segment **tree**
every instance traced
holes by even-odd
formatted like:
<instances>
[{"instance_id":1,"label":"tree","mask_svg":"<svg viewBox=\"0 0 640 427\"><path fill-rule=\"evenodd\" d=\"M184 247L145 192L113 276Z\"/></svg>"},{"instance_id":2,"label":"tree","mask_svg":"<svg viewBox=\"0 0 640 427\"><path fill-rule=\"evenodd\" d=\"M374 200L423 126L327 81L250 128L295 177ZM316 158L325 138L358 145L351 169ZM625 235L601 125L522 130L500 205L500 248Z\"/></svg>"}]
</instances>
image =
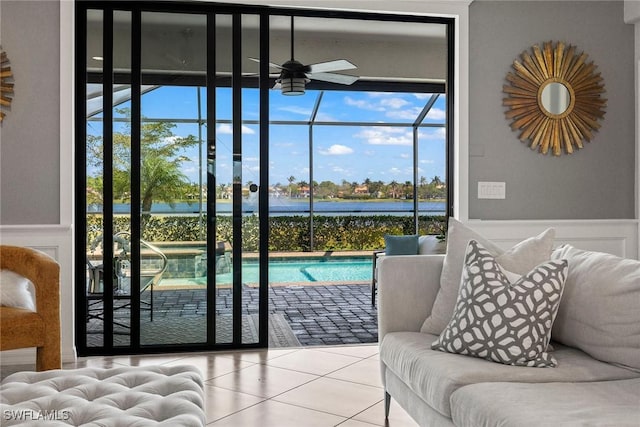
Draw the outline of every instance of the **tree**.
<instances>
[{"instance_id":1,"label":"tree","mask_svg":"<svg viewBox=\"0 0 640 427\"><path fill-rule=\"evenodd\" d=\"M413 197L413 185L411 181L405 181L405 182L402 187L403 194L404 198L408 199L412 199Z\"/></svg>"},{"instance_id":2,"label":"tree","mask_svg":"<svg viewBox=\"0 0 640 427\"><path fill-rule=\"evenodd\" d=\"M292 189L294 182L295 184L296 179L294 176L290 176L288 179L289 185L289 198L293 197L292 196Z\"/></svg>"},{"instance_id":3,"label":"tree","mask_svg":"<svg viewBox=\"0 0 640 427\"><path fill-rule=\"evenodd\" d=\"M390 182L389 185L391 189L392 197L393 199L397 198L397 192L398 182L394 180Z\"/></svg>"},{"instance_id":4,"label":"tree","mask_svg":"<svg viewBox=\"0 0 640 427\"><path fill-rule=\"evenodd\" d=\"M184 155L184 150L199 143L195 136L179 137L172 133L177 124L166 122L143 122L141 126L140 141L140 183L132 183L131 133L130 120L126 120L122 130L113 133L112 156L113 167L112 172L114 198L130 199L132 185L140 185L142 220L143 227L150 214L153 203L161 201L173 206L176 200L184 197L184 188L191 183L182 172L182 165L190 159ZM92 185L92 190L103 194L103 187L93 188L102 184L104 161L104 142L102 136L87 135L87 158L89 165L97 169L93 180L87 182ZM128 108L116 109L116 112L130 119L131 114Z\"/></svg>"}]
</instances>

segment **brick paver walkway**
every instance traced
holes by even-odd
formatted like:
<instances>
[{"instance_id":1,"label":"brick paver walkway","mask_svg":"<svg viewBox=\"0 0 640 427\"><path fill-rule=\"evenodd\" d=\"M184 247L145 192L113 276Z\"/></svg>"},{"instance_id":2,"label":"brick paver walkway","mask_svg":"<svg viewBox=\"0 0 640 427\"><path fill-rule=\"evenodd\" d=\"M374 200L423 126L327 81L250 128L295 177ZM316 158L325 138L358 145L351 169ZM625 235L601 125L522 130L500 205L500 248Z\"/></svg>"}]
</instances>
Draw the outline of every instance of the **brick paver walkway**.
<instances>
[{"instance_id":1,"label":"brick paver walkway","mask_svg":"<svg viewBox=\"0 0 640 427\"><path fill-rule=\"evenodd\" d=\"M269 288L269 313L281 313L286 319L294 333L302 345L325 345L371 343L377 342L377 311L371 304L369 284L355 285L278 286ZM167 290L154 292L154 318L206 316L206 291L197 289ZM258 288L244 287L243 292L243 314L258 314ZM231 314L231 289L218 289L216 313L223 314Z\"/></svg>"}]
</instances>

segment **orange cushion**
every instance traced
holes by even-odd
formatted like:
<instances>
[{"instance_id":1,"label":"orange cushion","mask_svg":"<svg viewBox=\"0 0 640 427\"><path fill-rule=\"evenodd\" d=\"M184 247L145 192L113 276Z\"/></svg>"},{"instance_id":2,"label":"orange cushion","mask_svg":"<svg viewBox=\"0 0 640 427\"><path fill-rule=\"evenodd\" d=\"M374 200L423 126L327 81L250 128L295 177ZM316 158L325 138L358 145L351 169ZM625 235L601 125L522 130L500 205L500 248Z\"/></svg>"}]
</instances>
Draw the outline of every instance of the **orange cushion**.
<instances>
[{"instance_id":1,"label":"orange cushion","mask_svg":"<svg viewBox=\"0 0 640 427\"><path fill-rule=\"evenodd\" d=\"M39 314L18 308L8 307L3 307L0 307L0 349L5 350L29 347L39 347L44 345L45 329L45 322Z\"/></svg>"}]
</instances>

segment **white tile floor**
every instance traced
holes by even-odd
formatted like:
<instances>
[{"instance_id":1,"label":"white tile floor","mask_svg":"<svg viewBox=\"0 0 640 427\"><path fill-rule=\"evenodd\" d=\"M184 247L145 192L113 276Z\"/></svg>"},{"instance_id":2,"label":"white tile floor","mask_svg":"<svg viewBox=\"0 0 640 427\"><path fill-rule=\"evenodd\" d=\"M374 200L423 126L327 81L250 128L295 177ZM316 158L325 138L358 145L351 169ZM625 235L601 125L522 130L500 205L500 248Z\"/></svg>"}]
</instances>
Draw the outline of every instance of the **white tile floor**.
<instances>
[{"instance_id":1,"label":"white tile floor","mask_svg":"<svg viewBox=\"0 0 640 427\"><path fill-rule=\"evenodd\" d=\"M383 390L381 386L377 344L352 346L320 347L189 354L170 354L137 356L80 358L76 363L63 365L65 369L88 366L99 367L188 364L199 367L205 380L205 401L208 426L249 427L253 426L266 427L319 427L332 426L353 427L381 426L400 427L416 427L416 423L393 401L388 425L384 419Z\"/></svg>"}]
</instances>

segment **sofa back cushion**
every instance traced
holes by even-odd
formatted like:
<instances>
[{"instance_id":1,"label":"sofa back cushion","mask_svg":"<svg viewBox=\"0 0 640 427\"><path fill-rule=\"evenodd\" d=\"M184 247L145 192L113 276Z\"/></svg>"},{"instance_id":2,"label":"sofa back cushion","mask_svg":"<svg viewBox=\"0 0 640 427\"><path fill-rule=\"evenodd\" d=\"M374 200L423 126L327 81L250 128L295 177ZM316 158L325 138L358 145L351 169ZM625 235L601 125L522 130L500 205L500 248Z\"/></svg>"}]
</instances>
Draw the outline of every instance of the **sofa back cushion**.
<instances>
[{"instance_id":1,"label":"sofa back cushion","mask_svg":"<svg viewBox=\"0 0 640 427\"><path fill-rule=\"evenodd\" d=\"M569 264L569 272L566 280L564 293L552 332L553 339L564 344L581 349L596 359L640 370L640 261L621 258L610 254L580 250L570 245L563 245L552 252L552 259L566 259Z\"/></svg>"},{"instance_id":2,"label":"sofa back cushion","mask_svg":"<svg viewBox=\"0 0 640 427\"><path fill-rule=\"evenodd\" d=\"M472 229L453 218L449 218L446 248L446 253L441 276L440 287L430 315L426 319L421 328L421 332L439 335L448 324L452 317L460 287L466 249L470 240L474 240L480 243L489 253L495 257L497 262L507 270L521 275L526 273L541 263L549 260L555 235L555 230L547 229L537 236L526 239L505 251Z\"/></svg>"}]
</instances>

